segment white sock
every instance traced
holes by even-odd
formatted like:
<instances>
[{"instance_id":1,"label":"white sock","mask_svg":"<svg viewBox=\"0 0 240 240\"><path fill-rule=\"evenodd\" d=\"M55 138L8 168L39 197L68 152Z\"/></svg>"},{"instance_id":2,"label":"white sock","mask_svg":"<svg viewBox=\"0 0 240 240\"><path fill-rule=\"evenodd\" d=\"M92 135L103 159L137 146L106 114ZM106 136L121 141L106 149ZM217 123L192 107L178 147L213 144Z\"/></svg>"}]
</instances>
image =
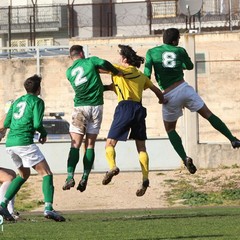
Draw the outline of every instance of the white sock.
<instances>
[{"instance_id":1,"label":"white sock","mask_svg":"<svg viewBox=\"0 0 240 240\"><path fill-rule=\"evenodd\" d=\"M11 182L12 181L6 181L8 182L3 182L1 186L0 187L0 202L4 201L4 197L7 190ZM8 210L10 213L11 215L14 211L14 204L15 196L10 202L9 200L8 206Z\"/></svg>"}]
</instances>

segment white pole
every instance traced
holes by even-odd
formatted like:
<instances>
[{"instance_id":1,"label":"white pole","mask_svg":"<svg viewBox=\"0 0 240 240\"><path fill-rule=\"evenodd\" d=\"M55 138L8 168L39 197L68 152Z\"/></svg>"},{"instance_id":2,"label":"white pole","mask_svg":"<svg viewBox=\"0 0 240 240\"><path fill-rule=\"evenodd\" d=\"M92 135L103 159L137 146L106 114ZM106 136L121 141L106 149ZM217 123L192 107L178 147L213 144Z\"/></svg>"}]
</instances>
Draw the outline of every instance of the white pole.
<instances>
[{"instance_id":1,"label":"white pole","mask_svg":"<svg viewBox=\"0 0 240 240\"><path fill-rule=\"evenodd\" d=\"M229 0L229 26L231 32L232 30L232 0Z\"/></svg>"},{"instance_id":2,"label":"white pole","mask_svg":"<svg viewBox=\"0 0 240 240\"><path fill-rule=\"evenodd\" d=\"M197 114L198 113L193 113L188 110L185 109L184 113L185 129L183 139L183 141L185 145L186 153L190 155L197 164L198 166L197 159L197 151L198 135ZM183 45L184 47L187 51L193 63L195 63L195 35L193 34L185 34L182 39L183 39ZM194 69L190 71L184 71L184 77L187 82L195 89L196 89L196 69Z\"/></svg>"},{"instance_id":3,"label":"white pole","mask_svg":"<svg viewBox=\"0 0 240 240\"><path fill-rule=\"evenodd\" d=\"M36 47L36 55L37 67L36 71L37 69L37 75L40 75L40 51L39 47Z\"/></svg>"}]
</instances>

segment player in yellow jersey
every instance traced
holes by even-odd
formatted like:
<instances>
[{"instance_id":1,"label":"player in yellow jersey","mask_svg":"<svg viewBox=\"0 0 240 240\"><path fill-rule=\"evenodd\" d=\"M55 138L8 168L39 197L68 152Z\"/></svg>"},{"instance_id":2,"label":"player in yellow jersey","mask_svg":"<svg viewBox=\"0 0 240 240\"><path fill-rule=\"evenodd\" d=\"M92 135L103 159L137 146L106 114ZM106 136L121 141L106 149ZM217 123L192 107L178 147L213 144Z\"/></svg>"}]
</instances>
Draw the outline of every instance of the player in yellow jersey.
<instances>
[{"instance_id":1,"label":"player in yellow jersey","mask_svg":"<svg viewBox=\"0 0 240 240\"><path fill-rule=\"evenodd\" d=\"M149 158L146 149L145 140L147 139L145 122L146 114L146 109L142 105L142 94L144 90L148 88L152 90L158 98L160 103L164 103L164 98L162 92L138 69L144 61L144 58L137 55L135 51L129 46L123 45L119 45L120 51L120 59L121 65L114 65L117 69L123 73L123 76L112 76L113 84L105 87L105 89L113 90L117 94L118 100L118 104L115 110L113 121L109 131L106 143L106 157L110 169L104 177L102 184L106 185L111 182L112 178L120 172L119 168L116 166L115 151L115 147L118 141L126 141L128 137L135 140L142 172L142 184L135 194L138 196L143 196L149 186Z\"/></svg>"}]
</instances>

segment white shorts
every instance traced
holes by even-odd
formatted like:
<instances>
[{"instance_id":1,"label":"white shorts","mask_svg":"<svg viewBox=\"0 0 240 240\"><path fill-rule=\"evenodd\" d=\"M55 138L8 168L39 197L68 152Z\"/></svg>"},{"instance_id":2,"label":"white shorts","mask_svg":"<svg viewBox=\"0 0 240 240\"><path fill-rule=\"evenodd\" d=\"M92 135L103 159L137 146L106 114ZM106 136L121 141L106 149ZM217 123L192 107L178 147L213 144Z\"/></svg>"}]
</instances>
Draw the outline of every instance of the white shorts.
<instances>
[{"instance_id":1,"label":"white shorts","mask_svg":"<svg viewBox=\"0 0 240 240\"><path fill-rule=\"evenodd\" d=\"M86 106L74 107L74 110L72 114L72 122L71 122L69 131L74 133L83 134L83 135L87 133L92 134L97 134L99 133L102 121L103 113L103 105L100 105L96 106Z\"/></svg>"},{"instance_id":2,"label":"white shorts","mask_svg":"<svg viewBox=\"0 0 240 240\"><path fill-rule=\"evenodd\" d=\"M183 115L183 110L181 110L185 107L191 111L192 112L196 112L202 108L204 104L204 102L194 89L194 88L187 83L188 82L184 82L169 92L165 94L164 93L164 98L168 100L168 103L162 105L162 110L163 120L168 122L172 122L176 121L179 117Z\"/></svg>"},{"instance_id":3,"label":"white shorts","mask_svg":"<svg viewBox=\"0 0 240 240\"><path fill-rule=\"evenodd\" d=\"M39 148L36 144L30 144L32 145L23 146L19 146L7 147L6 150L9 155L10 153L10 156L17 168L19 168L22 166L28 168L30 168L34 166L45 159L44 155L41 152Z\"/></svg>"}]
</instances>

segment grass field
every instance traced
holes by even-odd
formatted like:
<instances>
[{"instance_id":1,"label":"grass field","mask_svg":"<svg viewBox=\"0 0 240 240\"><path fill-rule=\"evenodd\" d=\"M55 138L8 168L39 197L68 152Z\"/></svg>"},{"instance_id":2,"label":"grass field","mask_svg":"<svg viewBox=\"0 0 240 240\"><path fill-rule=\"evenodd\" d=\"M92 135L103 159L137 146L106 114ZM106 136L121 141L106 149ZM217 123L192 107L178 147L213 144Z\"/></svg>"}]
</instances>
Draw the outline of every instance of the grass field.
<instances>
[{"instance_id":1,"label":"grass field","mask_svg":"<svg viewBox=\"0 0 240 240\"><path fill-rule=\"evenodd\" d=\"M187 240L192 239L207 240L227 240L240 239L240 207L206 207L204 208L185 208L142 210L91 212L92 211L81 212L65 213L66 221L61 223L46 219L44 219L42 215L25 213L21 215L21 220L15 223L3 222L3 231L0 231L0 240L28 240L32 239L41 240L58 240L62 239L67 240L123 240L146 240L150 239L155 240L180 239Z\"/></svg>"}]
</instances>

